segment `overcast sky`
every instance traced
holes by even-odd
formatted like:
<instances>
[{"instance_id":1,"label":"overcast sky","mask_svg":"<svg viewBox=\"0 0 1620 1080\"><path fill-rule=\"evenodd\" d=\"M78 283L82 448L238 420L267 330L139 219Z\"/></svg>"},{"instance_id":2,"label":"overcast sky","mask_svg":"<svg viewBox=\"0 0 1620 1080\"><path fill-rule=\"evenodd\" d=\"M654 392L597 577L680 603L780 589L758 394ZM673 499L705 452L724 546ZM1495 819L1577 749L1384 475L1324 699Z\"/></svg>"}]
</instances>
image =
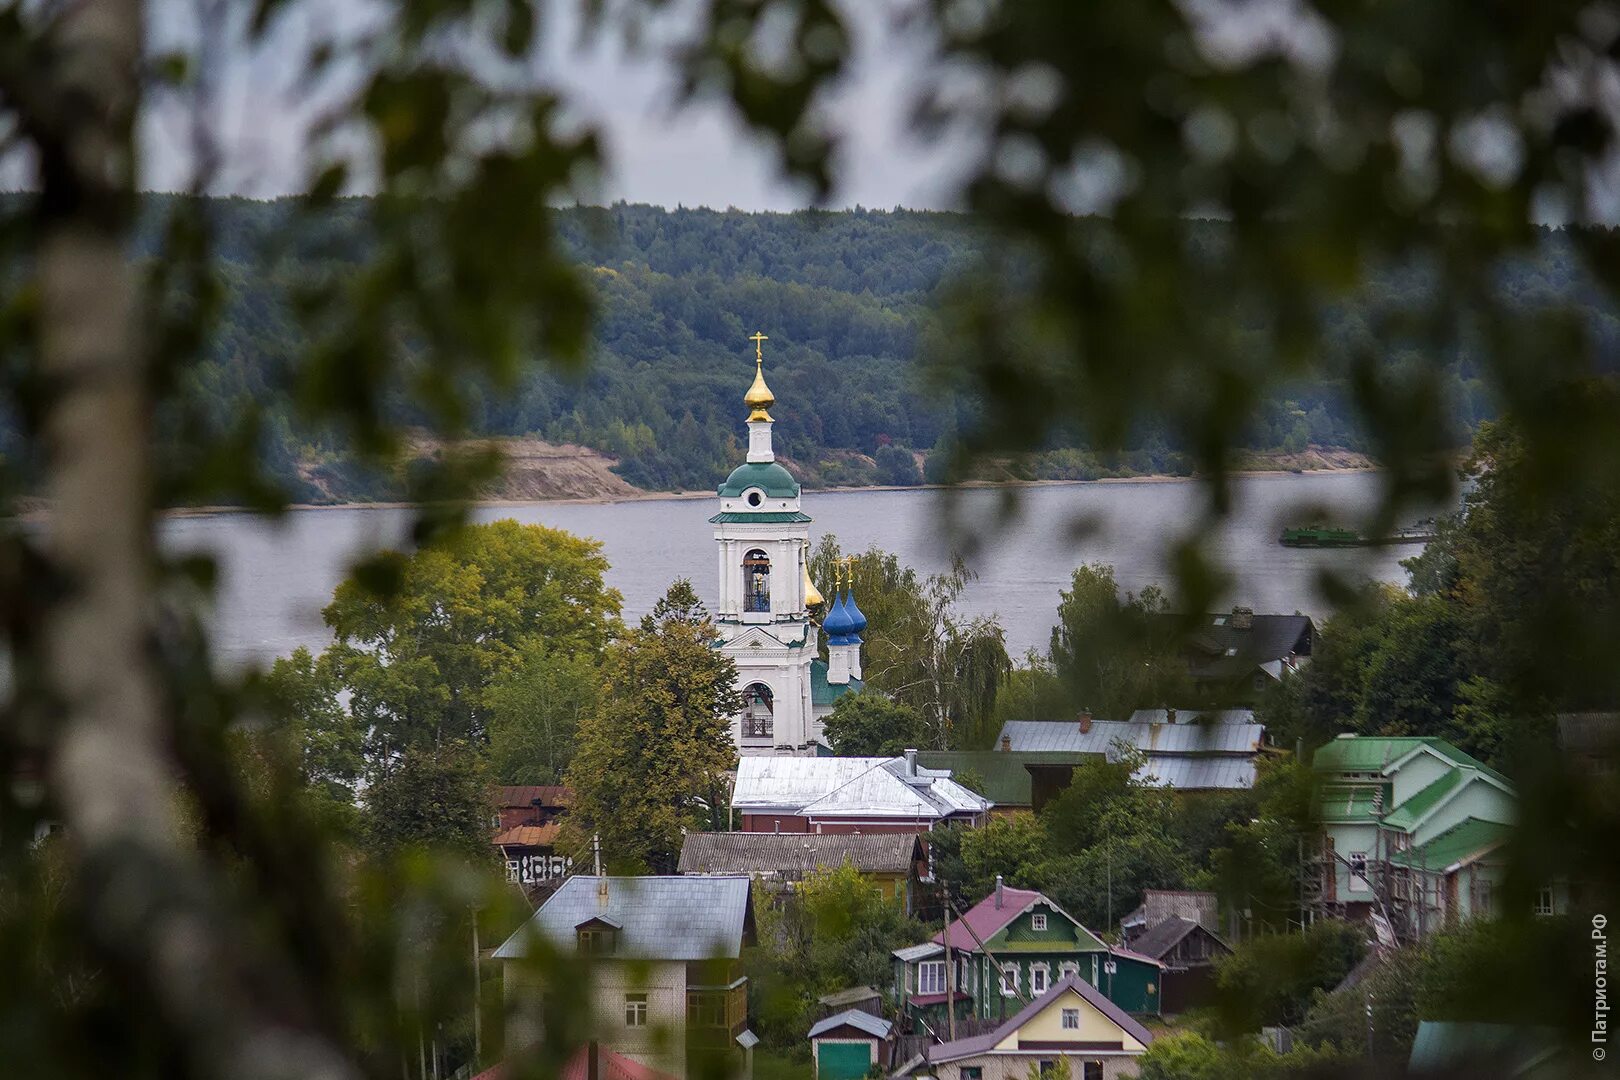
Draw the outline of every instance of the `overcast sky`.
<instances>
[{"instance_id":1,"label":"overcast sky","mask_svg":"<svg viewBox=\"0 0 1620 1080\"><path fill-rule=\"evenodd\" d=\"M608 171L591 201L625 200L658 204L782 211L806 206L808 194L781 179L767 154L718 104L675 108L675 76L668 62L605 40L580 49L573 3L553 0L546 6L550 27L533 71L577 106L580 116L605 133ZM215 104L209 123L221 156L213 190L253 196L283 195L301 189L307 164L303 150L310 125L332 98L303 84L301 59L314 39L350 40L366 25L368 7L362 0L301 0L259 47L245 48L239 24L225 28L211 41L200 42L193 0L160 0L152 6L151 40L154 53L176 50L209 57ZM898 0L860 0L849 8L857 32L854 77L838 91L828 108L833 126L850 140L839 161L834 206L939 207L948 205L951 170L907 135L908 77L919 49L890 28ZM185 189L192 170L192 111L186 102L155 95L142 129L143 187L159 190ZM355 74L339 66L334 87Z\"/></svg>"}]
</instances>

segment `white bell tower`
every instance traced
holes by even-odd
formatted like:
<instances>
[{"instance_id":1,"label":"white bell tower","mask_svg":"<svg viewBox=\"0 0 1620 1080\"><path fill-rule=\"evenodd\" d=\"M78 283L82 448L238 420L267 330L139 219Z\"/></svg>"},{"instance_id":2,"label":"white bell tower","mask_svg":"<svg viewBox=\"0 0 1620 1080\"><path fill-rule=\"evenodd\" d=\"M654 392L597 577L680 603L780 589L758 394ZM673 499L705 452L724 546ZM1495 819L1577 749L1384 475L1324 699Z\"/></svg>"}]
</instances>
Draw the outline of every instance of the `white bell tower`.
<instances>
[{"instance_id":1,"label":"white bell tower","mask_svg":"<svg viewBox=\"0 0 1620 1080\"><path fill-rule=\"evenodd\" d=\"M774 458L769 411L775 400L763 377L763 333L755 333L756 376L747 394L749 442L746 462L736 468L719 488L720 512L711 518L718 551L719 599L715 616L723 650L736 662L744 709L732 724L733 741L740 755L811 755L822 737L812 704L812 663L817 661L818 632L811 619L811 608L822 600L808 576L809 516L801 512L801 485Z\"/></svg>"}]
</instances>

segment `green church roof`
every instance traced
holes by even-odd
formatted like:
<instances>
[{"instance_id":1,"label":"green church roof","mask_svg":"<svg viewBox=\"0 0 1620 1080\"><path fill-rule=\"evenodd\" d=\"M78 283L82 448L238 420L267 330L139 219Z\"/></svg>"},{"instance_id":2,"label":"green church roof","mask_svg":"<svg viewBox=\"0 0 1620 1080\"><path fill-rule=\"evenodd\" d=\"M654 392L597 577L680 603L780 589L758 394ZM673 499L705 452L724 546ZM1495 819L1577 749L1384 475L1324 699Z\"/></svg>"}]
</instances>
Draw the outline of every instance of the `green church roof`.
<instances>
[{"instance_id":1,"label":"green church roof","mask_svg":"<svg viewBox=\"0 0 1620 1080\"><path fill-rule=\"evenodd\" d=\"M756 524L807 523L813 519L808 515L797 511L766 511L764 512L723 512L715 515L708 519L710 523L720 524L725 523L752 523Z\"/></svg>"},{"instance_id":2,"label":"green church roof","mask_svg":"<svg viewBox=\"0 0 1620 1080\"><path fill-rule=\"evenodd\" d=\"M740 497L745 490L756 487L761 489L768 498L793 498L800 494L800 485L784 467L774 462L750 462L736 467L717 491L719 497Z\"/></svg>"},{"instance_id":3,"label":"green church roof","mask_svg":"<svg viewBox=\"0 0 1620 1080\"><path fill-rule=\"evenodd\" d=\"M844 694L858 692L864 688L863 680L852 678L848 684L836 685L827 682L827 663L819 658L811 661L811 679L812 701L813 706L831 705Z\"/></svg>"}]
</instances>

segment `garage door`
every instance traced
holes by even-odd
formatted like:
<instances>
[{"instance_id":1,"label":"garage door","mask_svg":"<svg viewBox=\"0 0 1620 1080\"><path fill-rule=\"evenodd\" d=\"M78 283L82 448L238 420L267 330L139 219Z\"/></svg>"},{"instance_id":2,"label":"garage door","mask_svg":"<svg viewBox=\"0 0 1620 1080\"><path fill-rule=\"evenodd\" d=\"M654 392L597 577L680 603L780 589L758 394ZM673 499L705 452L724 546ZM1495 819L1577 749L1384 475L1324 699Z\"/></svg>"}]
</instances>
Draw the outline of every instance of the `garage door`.
<instances>
[{"instance_id":1,"label":"garage door","mask_svg":"<svg viewBox=\"0 0 1620 1080\"><path fill-rule=\"evenodd\" d=\"M865 1043L820 1043L818 1080L857 1080L867 1074L872 1062L870 1045Z\"/></svg>"}]
</instances>

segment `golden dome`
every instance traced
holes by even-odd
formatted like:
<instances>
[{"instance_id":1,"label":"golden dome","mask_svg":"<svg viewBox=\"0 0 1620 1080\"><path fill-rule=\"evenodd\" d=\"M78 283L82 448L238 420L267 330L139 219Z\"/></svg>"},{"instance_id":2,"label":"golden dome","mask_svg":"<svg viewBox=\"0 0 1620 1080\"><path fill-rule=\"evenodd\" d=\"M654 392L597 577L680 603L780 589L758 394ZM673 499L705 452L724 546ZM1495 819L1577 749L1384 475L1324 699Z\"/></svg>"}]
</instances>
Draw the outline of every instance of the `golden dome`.
<instances>
[{"instance_id":1,"label":"golden dome","mask_svg":"<svg viewBox=\"0 0 1620 1080\"><path fill-rule=\"evenodd\" d=\"M818 607L824 604L824 598L814 585L808 571L807 563L804 569L804 592L806 609Z\"/></svg>"},{"instance_id":2,"label":"golden dome","mask_svg":"<svg viewBox=\"0 0 1620 1080\"><path fill-rule=\"evenodd\" d=\"M750 409L748 421L773 421L767 410L774 402L774 396L765 382L762 369L762 342L769 339L762 333L757 332L750 338L756 345L756 373L754 381L744 397L744 402Z\"/></svg>"}]
</instances>

